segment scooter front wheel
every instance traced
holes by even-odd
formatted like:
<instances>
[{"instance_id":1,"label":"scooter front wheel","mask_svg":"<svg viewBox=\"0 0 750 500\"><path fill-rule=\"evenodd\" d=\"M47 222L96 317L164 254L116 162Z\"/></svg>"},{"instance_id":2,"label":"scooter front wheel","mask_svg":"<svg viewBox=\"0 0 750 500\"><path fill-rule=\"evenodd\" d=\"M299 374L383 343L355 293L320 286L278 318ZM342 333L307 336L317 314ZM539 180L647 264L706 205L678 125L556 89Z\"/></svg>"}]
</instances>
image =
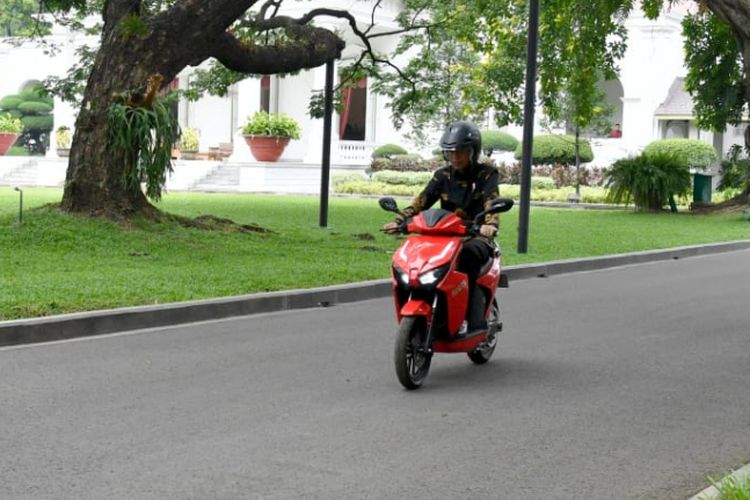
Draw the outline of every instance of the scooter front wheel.
<instances>
[{"instance_id":1,"label":"scooter front wheel","mask_svg":"<svg viewBox=\"0 0 750 500\"><path fill-rule=\"evenodd\" d=\"M414 317L404 317L400 323L395 346L394 358L396 373L401 384L406 388L412 390L420 387L428 374L431 362L432 354L425 350L424 344L426 336L425 322L422 318Z\"/></svg>"}]
</instances>

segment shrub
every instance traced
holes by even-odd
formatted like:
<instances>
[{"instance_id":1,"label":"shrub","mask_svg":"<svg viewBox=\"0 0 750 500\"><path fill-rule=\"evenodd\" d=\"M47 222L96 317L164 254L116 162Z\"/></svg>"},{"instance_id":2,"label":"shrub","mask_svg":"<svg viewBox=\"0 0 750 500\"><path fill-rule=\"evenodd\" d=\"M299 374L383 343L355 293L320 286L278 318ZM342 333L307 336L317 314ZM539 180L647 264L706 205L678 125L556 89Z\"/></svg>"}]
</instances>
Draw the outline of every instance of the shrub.
<instances>
[{"instance_id":1,"label":"shrub","mask_svg":"<svg viewBox=\"0 0 750 500\"><path fill-rule=\"evenodd\" d=\"M533 141L532 156L532 162L535 165L546 164L561 164L568 165L575 164L575 138L568 135L540 135L534 137ZM594 157L590 145L586 140L579 138L579 154L581 163L591 162ZM521 159L522 155L522 143L519 143L515 151L515 159Z\"/></svg>"},{"instance_id":2,"label":"shrub","mask_svg":"<svg viewBox=\"0 0 750 500\"><path fill-rule=\"evenodd\" d=\"M43 115L48 114L52 111L52 107L46 103L33 101L26 101L20 103L17 107L17 109L26 115Z\"/></svg>"},{"instance_id":3,"label":"shrub","mask_svg":"<svg viewBox=\"0 0 750 500\"><path fill-rule=\"evenodd\" d=\"M743 148L738 145L733 145L730 150L725 160L721 162L720 173L721 179L717 187L718 191L734 189L744 189L750 180L750 159L742 154Z\"/></svg>"},{"instance_id":4,"label":"shrub","mask_svg":"<svg viewBox=\"0 0 750 500\"><path fill-rule=\"evenodd\" d=\"M511 135L507 133L495 130L481 130L482 146L483 151L490 157L493 151L515 151L519 141Z\"/></svg>"},{"instance_id":5,"label":"shrub","mask_svg":"<svg viewBox=\"0 0 750 500\"><path fill-rule=\"evenodd\" d=\"M70 129L66 126L60 126L56 131L56 146L61 149L65 149L70 147L71 143L71 134Z\"/></svg>"},{"instance_id":6,"label":"shrub","mask_svg":"<svg viewBox=\"0 0 750 500\"><path fill-rule=\"evenodd\" d=\"M21 91L18 95L23 101L30 101L44 103L48 105L52 108L53 104L53 100L51 97L43 95L37 90L32 88Z\"/></svg>"},{"instance_id":7,"label":"shrub","mask_svg":"<svg viewBox=\"0 0 750 500\"><path fill-rule=\"evenodd\" d=\"M399 161L397 160L406 161L417 161L422 160L422 157L418 154L414 154L409 153L405 154L400 154L392 155L389 159Z\"/></svg>"},{"instance_id":8,"label":"shrub","mask_svg":"<svg viewBox=\"0 0 750 500\"><path fill-rule=\"evenodd\" d=\"M387 170L374 173L372 177L372 181L390 184L415 185L421 186L425 186L434 175L430 172L409 172Z\"/></svg>"},{"instance_id":9,"label":"shrub","mask_svg":"<svg viewBox=\"0 0 750 500\"><path fill-rule=\"evenodd\" d=\"M411 159L411 156L407 157L399 155L392 159L380 158L375 159L371 162L370 171L375 172L386 170L405 172L431 172L443 165L444 161L435 159L423 160L421 158Z\"/></svg>"},{"instance_id":10,"label":"shrub","mask_svg":"<svg viewBox=\"0 0 750 500\"><path fill-rule=\"evenodd\" d=\"M547 189L552 189L556 188L554 180L551 177L535 176L532 175L531 180L531 189L538 189L542 190Z\"/></svg>"},{"instance_id":11,"label":"shrub","mask_svg":"<svg viewBox=\"0 0 750 500\"><path fill-rule=\"evenodd\" d=\"M24 126L24 131L36 130L37 131L50 131L53 127L53 116L51 115L38 116L34 115L28 115L20 118L20 119Z\"/></svg>"},{"instance_id":12,"label":"shrub","mask_svg":"<svg viewBox=\"0 0 750 500\"><path fill-rule=\"evenodd\" d=\"M371 155L373 159L384 158L389 159L395 155L408 154L408 151L400 146L393 144L385 144L375 149Z\"/></svg>"},{"instance_id":13,"label":"shrub","mask_svg":"<svg viewBox=\"0 0 750 500\"><path fill-rule=\"evenodd\" d=\"M5 133L9 133L20 134L23 130L23 125L20 119L16 118L11 115L7 113L0 113L0 132Z\"/></svg>"},{"instance_id":14,"label":"shrub","mask_svg":"<svg viewBox=\"0 0 750 500\"><path fill-rule=\"evenodd\" d=\"M180 145L180 149L185 152L197 152L199 149L199 134L196 128L186 128L181 131Z\"/></svg>"},{"instance_id":15,"label":"shrub","mask_svg":"<svg viewBox=\"0 0 750 500\"><path fill-rule=\"evenodd\" d=\"M669 154L660 153L617 160L608 171L606 185L610 190L608 194L608 201L615 203L628 203L632 200L639 209L660 210L665 204L669 203L672 211L676 211L676 204L674 200L675 196L687 196L691 189L691 178L688 167Z\"/></svg>"},{"instance_id":16,"label":"shrub","mask_svg":"<svg viewBox=\"0 0 750 500\"><path fill-rule=\"evenodd\" d=\"M15 95L4 96L0 101L0 110L6 111L17 110L19 104L25 101L19 96Z\"/></svg>"},{"instance_id":17,"label":"shrub","mask_svg":"<svg viewBox=\"0 0 750 500\"><path fill-rule=\"evenodd\" d=\"M691 139L667 139L654 141L647 146L643 151L643 155L649 157L653 155L671 155L681 165L690 168L704 169L708 167L718 158L715 149L711 145L699 140Z\"/></svg>"},{"instance_id":18,"label":"shrub","mask_svg":"<svg viewBox=\"0 0 750 500\"><path fill-rule=\"evenodd\" d=\"M293 139L299 139L301 130L297 121L283 113L278 115L260 111L255 113L252 117L248 117L243 128L243 135L252 135L282 137Z\"/></svg>"}]
</instances>

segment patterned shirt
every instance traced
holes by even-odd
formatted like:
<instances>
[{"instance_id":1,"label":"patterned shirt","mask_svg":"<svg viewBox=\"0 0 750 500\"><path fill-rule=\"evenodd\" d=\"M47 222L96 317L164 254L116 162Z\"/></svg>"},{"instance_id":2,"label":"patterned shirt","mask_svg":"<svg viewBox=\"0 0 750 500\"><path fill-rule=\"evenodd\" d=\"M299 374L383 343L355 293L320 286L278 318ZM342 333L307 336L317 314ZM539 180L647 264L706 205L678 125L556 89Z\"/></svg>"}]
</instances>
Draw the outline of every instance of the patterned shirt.
<instances>
[{"instance_id":1,"label":"patterned shirt","mask_svg":"<svg viewBox=\"0 0 750 500\"><path fill-rule=\"evenodd\" d=\"M499 179L497 170L490 165L482 164L474 164L463 173L449 165L436 170L432 178L422 192L414 198L410 206L403 211L407 217L411 217L431 207L439 199L441 208L455 213L464 220L472 220L480 212L488 207L493 200L499 197L498 183ZM484 224L491 225L498 227L498 214L485 215Z\"/></svg>"}]
</instances>

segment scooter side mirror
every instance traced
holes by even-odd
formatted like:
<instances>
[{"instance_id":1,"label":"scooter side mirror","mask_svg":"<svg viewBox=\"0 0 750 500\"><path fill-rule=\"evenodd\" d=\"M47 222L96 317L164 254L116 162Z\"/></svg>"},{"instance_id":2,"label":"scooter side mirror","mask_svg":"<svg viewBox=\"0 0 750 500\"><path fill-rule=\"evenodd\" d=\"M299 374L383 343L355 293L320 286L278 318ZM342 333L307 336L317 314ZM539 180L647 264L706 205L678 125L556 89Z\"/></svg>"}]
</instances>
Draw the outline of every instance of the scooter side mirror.
<instances>
[{"instance_id":1,"label":"scooter side mirror","mask_svg":"<svg viewBox=\"0 0 750 500\"><path fill-rule=\"evenodd\" d=\"M499 198L492 201L491 205L486 209L478 214L477 215L474 220L474 224L479 224L482 219L488 214L503 213L509 211L513 207L514 203L513 199Z\"/></svg>"},{"instance_id":2,"label":"scooter side mirror","mask_svg":"<svg viewBox=\"0 0 750 500\"><path fill-rule=\"evenodd\" d=\"M397 203L394 198L390 197L383 197L379 199L379 204L382 209L388 211L392 212L399 213Z\"/></svg>"}]
</instances>

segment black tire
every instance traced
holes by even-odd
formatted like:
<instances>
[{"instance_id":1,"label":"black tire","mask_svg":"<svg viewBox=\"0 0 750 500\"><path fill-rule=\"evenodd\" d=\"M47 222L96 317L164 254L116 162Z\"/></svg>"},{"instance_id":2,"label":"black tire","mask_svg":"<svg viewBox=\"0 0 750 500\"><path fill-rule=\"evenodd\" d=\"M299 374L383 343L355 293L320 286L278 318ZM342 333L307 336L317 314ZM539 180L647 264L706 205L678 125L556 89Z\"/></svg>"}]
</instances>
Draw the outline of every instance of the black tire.
<instances>
[{"instance_id":1,"label":"black tire","mask_svg":"<svg viewBox=\"0 0 750 500\"><path fill-rule=\"evenodd\" d=\"M394 360L397 377L404 387L411 390L419 388L427 376L431 362L431 354L424 351L424 343L426 334L424 321L420 318L410 317L404 317L400 323L395 346Z\"/></svg>"},{"instance_id":2,"label":"black tire","mask_svg":"<svg viewBox=\"0 0 750 500\"><path fill-rule=\"evenodd\" d=\"M497 342L497 327L499 320L499 308L496 301L494 299L488 320L488 327L490 331L488 338L474 350L467 353L468 357L476 364L483 364L489 361L495 350Z\"/></svg>"}]
</instances>

